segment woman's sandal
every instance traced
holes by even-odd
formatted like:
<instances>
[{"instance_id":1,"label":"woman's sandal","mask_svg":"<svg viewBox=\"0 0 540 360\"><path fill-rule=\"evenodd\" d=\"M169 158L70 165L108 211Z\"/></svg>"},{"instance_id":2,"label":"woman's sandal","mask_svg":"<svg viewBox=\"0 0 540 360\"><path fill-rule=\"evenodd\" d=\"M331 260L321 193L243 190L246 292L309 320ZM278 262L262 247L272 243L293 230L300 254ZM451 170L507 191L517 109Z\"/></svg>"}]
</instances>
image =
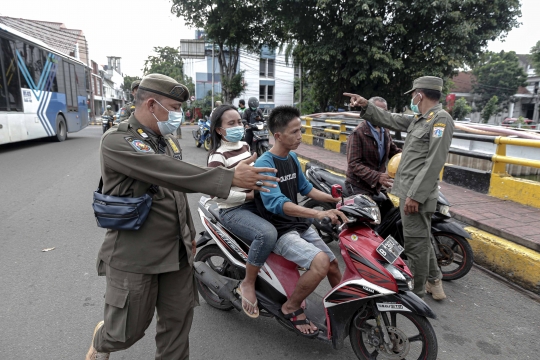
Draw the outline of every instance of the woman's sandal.
<instances>
[{"instance_id":1,"label":"woman's sandal","mask_svg":"<svg viewBox=\"0 0 540 360\"><path fill-rule=\"evenodd\" d=\"M284 314L280 308L279 311L280 315L285 319L290 321L293 325L292 329L298 334L305 337L309 338L313 338L318 337L319 329L315 330L314 333L304 333L295 326L300 325L311 325L311 321L307 318L302 320L297 320L297 316L298 316L304 313L304 309L301 308L291 313Z\"/></svg>"},{"instance_id":2,"label":"woman's sandal","mask_svg":"<svg viewBox=\"0 0 540 360\"><path fill-rule=\"evenodd\" d=\"M257 318L259 317L258 300L255 300L255 303L250 303L252 302L243 296L239 285L236 289L236 293L241 297L242 301L244 301L246 302L256 310L256 312L252 314L250 314L244 307L242 303L242 308L245 314L251 318Z\"/></svg>"}]
</instances>

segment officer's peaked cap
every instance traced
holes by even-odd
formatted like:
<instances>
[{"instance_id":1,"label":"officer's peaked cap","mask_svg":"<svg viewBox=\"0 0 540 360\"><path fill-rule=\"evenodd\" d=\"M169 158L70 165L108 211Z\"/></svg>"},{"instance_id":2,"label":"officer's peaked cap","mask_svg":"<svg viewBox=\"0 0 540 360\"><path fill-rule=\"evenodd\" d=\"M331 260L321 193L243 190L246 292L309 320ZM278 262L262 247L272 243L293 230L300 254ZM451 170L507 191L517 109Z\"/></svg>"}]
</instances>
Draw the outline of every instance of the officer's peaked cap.
<instances>
[{"instance_id":1,"label":"officer's peaked cap","mask_svg":"<svg viewBox=\"0 0 540 360\"><path fill-rule=\"evenodd\" d=\"M172 78L161 74L150 74L143 77L139 85L139 89L151 92L182 102L184 102L189 99L189 91L185 85L179 83Z\"/></svg>"},{"instance_id":2,"label":"officer's peaked cap","mask_svg":"<svg viewBox=\"0 0 540 360\"><path fill-rule=\"evenodd\" d=\"M141 80L136 80L134 81L133 81L131 85L131 89L132 91L140 85Z\"/></svg>"},{"instance_id":3,"label":"officer's peaked cap","mask_svg":"<svg viewBox=\"0 0 540 360\"><path fill-rule=\"evenodd\" d=\"M441 92L442 92L443 82L441 78L433 76L425 76L417 78L413 82L413 88L405 93L406 94L407 94L417 89L426 89L435 90Z\"/></svg>"}]
</instances>

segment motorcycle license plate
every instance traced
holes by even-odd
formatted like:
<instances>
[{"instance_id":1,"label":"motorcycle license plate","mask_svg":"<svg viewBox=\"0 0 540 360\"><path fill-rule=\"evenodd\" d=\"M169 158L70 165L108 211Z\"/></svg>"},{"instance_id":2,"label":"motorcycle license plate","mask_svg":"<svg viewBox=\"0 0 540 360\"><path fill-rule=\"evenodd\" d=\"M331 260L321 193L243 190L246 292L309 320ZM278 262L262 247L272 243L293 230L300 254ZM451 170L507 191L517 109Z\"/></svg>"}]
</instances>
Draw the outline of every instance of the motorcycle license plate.
<instances>
[{"instance_id":1,"label":"motorcycle license plate","mask_svg":"<svg viewBox=\"0 0 540 360\"><path fill-rule=\"evenodd\" d=\"M257 136L266 136L267 134L267 132L265 131L254 131L253 134Z\"/></svg>"},{"instance_id":2,"label":"motorcycle license plate","mask_svg":"<svg viewBox=\"0 0 540 360\"><path fill-rule=\"evenodd\" d=\"M376 251L387 261L392 265L400 255L404 250L404 249L392 236L388 236L377 248Z\"/></svg>"}]
</instances>

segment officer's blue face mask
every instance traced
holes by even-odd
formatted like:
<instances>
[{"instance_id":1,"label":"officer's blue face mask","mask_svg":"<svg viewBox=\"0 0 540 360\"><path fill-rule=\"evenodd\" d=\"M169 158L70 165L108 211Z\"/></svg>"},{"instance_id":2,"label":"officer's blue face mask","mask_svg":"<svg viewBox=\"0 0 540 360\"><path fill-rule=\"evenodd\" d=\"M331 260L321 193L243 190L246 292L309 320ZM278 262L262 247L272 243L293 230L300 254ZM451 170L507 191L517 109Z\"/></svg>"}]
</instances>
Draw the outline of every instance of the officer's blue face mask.
<instances>
[{"instance_id":1,"label":"officer's blue face mask","mask_svg":"<svg viewBox=\"0 0 540 360\"><path fill-rule=\"evenodd\" d=\"M237 142L241 140L244 135L244 127L242 126L235 126L237 127L226 128L226 134L225 139L230 142Z\"/></svg>"},{"instance_id":2,"label":"officer's blue face mask","mask_svg":"<svg viewBox=\"0 0 540 360\"><path fill-rule=\"evenodd\" d=\"M156 117L154 113L152 113L157 122L158 127L162 135L170 134L176 131L183 121L183 112L169 111L161 104L156 100L154 101L167 111L169 115L167 120L161 121Z\"/></svg>"},{"instance_id":3,"label":"officer's blue face mask","mask_svg":"<svg viewBox=\"0 0 540 360\"><path fill-rule=\"evenodd\" d=\"M417 93L411 100L410 107L411 111L413 111L415 113L420 113L419 107L418 106L419 104L422 99L422 95L419 93ZM420 100L415 106L414 101L414 100L419 94L420 96Z\"/></svg>"}]
</instances>

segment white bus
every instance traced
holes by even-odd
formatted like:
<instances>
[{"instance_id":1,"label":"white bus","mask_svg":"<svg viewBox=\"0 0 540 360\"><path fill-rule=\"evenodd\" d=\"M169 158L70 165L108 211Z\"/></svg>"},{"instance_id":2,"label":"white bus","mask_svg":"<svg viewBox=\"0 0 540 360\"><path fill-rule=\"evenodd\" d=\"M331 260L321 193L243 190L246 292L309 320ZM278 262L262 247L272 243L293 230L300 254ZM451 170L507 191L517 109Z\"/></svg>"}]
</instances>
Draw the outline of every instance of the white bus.
<instances>
[{"instance_id":1,"label":"white bus","mask_svg":"<svg viewBox=\"0 0 540 360\"><path fill-rule=\"evenodd\" d=\"M68 133L78 131L86 127L89 121L88 106L88 95L90 90L89 77L89 68L82 62L72 57L59 53L40 41L0 23L0 144L10 143L39 138L49 137L57 141L64 141Z\"/></svg>"}]
</instances>

